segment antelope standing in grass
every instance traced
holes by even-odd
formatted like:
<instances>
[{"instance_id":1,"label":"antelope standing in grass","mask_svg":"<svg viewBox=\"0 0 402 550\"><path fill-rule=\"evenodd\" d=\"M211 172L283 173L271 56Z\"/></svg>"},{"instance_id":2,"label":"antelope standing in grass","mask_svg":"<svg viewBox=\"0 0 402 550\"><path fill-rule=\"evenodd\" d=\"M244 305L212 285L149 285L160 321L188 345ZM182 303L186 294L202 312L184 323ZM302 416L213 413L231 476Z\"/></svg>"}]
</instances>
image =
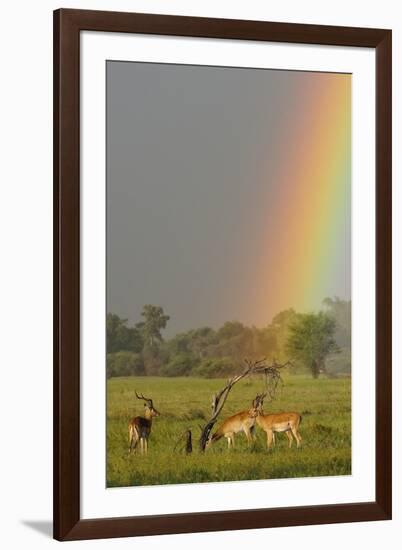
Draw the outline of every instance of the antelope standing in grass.
<instances>
[{"instance_id":1,"label":"antelope standing in grass","mask_svg":"<svg viewBox=\"0 0 402 550\"><path fill-rule=\"evenodd\" d=\"M267 448L270 449L272 444L275 445L275 432L284 432L288 438L289 448L292 446L293 438L295 438L297 447L299 447L302 439L298 429L302 419L301 414L294 412L286 412L271 414L264 414L262 408L264 398L266 394L257 395L257 396L253 403L258 413L256 420L257 425L265 431L267 438Z\"/></svg>"},{"instance_id":2,"label":"antelope standing in grass","mask_svg":"<svg viewBox=\"0 0 402 550\"><path fill-rule=\"evenodd\" d=\"M256 418L259 413L257 408L253 407L251 409L239 412L225 420L208 441L207 448L208 448L215 442L224 437L227 439L229 449L234 446L234 435L240 432L244 432L249 445L252 443L253 436L252 435L252 430L256 421Z\"/></svg>"},{"instance_id":3,"label":"antelope standing in grass","mask_svg":"<svg viewBox=\"0 0 402 550\"><path fill-rule=\"evenodd\" d=\"M140 446L141 454L145 453L146 454L148 450L148 441L151 431L153 418L161 414L154 408L152 399L140 395L139 396L135 390L135 394L137 398L144 401L144 416L137 416L130 420L128 428L129 430L129 454L133 451L135 452L138 442L140 442Z\"/></svg>"}]
</instances>

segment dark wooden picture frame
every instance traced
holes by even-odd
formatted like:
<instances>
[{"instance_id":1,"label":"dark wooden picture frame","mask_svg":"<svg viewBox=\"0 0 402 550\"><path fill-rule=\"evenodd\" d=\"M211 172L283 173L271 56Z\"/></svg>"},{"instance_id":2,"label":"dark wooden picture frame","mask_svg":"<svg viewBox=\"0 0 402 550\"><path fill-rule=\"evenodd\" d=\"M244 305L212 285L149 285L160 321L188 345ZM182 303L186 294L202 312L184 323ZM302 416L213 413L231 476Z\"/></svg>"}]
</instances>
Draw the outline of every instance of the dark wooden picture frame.
<instances>
[{"instance_id":1,"label":"dark wooden picture frame","mask_svg":"<svg viewBox=\"0 0 402 550\"><path fill-rule=\"evenodd\" d=\"M391 519L392 504L392 448L391 325L392 321L391 252L391 30L340 27L254 21L214 19L158 15L61 9L54 12L54 537L59 540L68 540L257 528ZM376 59L376 402L376 499L372 502L280 508L93 519L80 519L80 31L95 31L281 42L374 48Z\"/></svg>"}]
</instances>

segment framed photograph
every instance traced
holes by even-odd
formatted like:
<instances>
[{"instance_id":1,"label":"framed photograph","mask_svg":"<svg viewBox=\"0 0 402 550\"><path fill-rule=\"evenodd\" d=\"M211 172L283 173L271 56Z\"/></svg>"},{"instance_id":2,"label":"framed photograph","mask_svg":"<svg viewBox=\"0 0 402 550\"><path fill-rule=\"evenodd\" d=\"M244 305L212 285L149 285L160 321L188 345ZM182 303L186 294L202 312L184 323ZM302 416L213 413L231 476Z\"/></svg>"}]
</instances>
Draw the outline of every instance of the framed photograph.
<instances>
[{"instance_id":1,"label":"framed photograph","mask_svg":"<svg viewBox=\"0 0 402 550\"><path fill-rule=\"evenodd\" d=\"M391 519L391 30L62 9L54 12L54 537L68 540Z\"/></svg>"}]
</instances>

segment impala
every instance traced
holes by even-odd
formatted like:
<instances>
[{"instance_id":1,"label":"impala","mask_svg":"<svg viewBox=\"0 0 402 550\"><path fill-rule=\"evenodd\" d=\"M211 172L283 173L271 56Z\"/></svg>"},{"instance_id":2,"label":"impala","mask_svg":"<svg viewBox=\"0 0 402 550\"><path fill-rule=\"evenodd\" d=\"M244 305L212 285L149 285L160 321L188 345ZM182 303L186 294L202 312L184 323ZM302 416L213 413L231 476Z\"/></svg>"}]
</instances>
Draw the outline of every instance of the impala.
<instances>
[{"instance_id":1,"label":"impala","mask_svg":"<svg viewBox=\"0 0 402 550\"><path fill-rule=\"evenodd\" d=\"M253 438L252 434L252 430L256 421L256 418L259 413L257 408L253 407L251 409L239 412L225 420L208 441L207 448L208 448L215 442L224 437L227 439L228 444L228 448L234 447L234 435L240 432L244 432L244 433L250 446Z\"/></svg>"},{"instance_id":2,"label":"impala","mask_svg":"<svg viewBox=\"0 0 402 550\"><path fill-rule=\"evenodd\" d=\"M297 447L299 447L302 439L298 429L302 419L301 414L294 412L287 412L271 414L264 414L262 408L264 398L266 394L260 394L254 401L258 415L256 419L257 425L263 429L267 436L267 448L270 449L272 444L275 445L275 432L284 432L288 438L289 448L292 446L293 438L295 438Z\"/></svg>"},{"instance_id":3,"label":"impala","mask_svg":"<svg viewBox=\"0 0 402 550\"><path fill-rule=\"evenodd\" d=\"M129 454L133 451L135 452L138 442L140 442L140 446L141 454L145 453L146 454L148 450L148 441L151 431L153 418L161 414L154 408L152 399L140 395L139 396L135 390L135 394L137 398L144 401L144 416L137 416L130 420L128 428L129 428Z\"/></svg>"}]
</instances>

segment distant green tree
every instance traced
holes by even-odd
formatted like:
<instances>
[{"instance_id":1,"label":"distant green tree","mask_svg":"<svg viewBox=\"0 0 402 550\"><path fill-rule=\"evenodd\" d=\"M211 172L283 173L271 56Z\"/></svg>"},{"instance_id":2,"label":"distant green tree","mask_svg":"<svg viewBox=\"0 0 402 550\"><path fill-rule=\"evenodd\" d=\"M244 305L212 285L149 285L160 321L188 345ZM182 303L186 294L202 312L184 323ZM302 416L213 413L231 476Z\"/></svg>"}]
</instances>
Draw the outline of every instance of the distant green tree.
<instances>
[{"instance_id":1,"label":"distant green tree","mask_svg":"<svg viewBox=\"0 0 402 550\"><path fill-rule=\"evenodd\" d=\"M230 339L239 335L244 331L245 327L241 322L237 321L229 321L224 323L224 325L218 330L217 334L219 341Z\"/></svg>"},{"instance_id":2,"label":"distant green tree","mask_svg":"<svg viewBox=\"0 0 402 550\"><path fill-rule=\"evenodd\" d=\"M261 329L254 328L253 333L253 352L252 356L256 358L266 357L271 359L275 358L280 359L280 354L278 344L278 339L276 331L272 329L273 328L269 326Z\"/></svg>"},{"instance_id":3,"label":"distant green tree","mask_svg":"<svg viewBox=\"0 0 402 550\"><path fill-rule=\"evenodd\" d=\"M295 318L297 314L295 310L292 308L288 308L290 309L283 310L275 315L272 320L272 326L276 327L277 328L281 328L281 329L288 326Z\"/></svg>"},{"instance_id":4,"label":"distant green tree","mask_svg":"<svg viewBox=\"0 0 402 550\"><path fill-rule=\"evenodd\" d=\"M195 358L201 359L207 355L209 347L216 342L216 333L211 327L203 327L183 333L180 333L175 336L166 343L166 347L169 352L170 356L184 353L192 355Z\"/></svg>"},{"instance_id":5,"label":"distant green tree","mask_svg":"<svg viewBox=\"0 0 402 550\"><path fill-rule=\"evenodd\" d=\"M253 352L253 329L245 326L241 323L237 321L230 321L225 323L216 333L214 341L209 347L204 354L204 357L215 357L219 358L230 357L232 362L240 366L245 356L252 356Z\"/></svg>"},{"instance_id":6,"label":"distant green tree","mask_svg":"<svg viewBox=\"0 0 402 550\"><path fill-rule=\"evenodd\" d=\"M328 314L334 318L336 322L335 337L337 344L341 347L351 349L351 301L342 300L338 297L330 298L328 297L323 300L323 305L327 308Z\"/></svg>"},{"instance_id":7,"label":"distant green tree","mask_svg":"<svg viewBox=\"0 0 402 550\"><path fill-rule=\"evenodd\" d=\"M154 345L153 347L145 346L142 354L144 361L146 375L151 376L158 376L160 369L164 362L162 355L161 350L159 346Z\"/></svg>"},{"instance_id":8,"label":"distant green tree","mask_svg":"<svg viewBox=\"0 0 402 550\"><path fill-rule=\"evenodd\" d=\"M292 358L301 361L306 367L310 369L314 378L318 377L321 371L325 371L325 360L329 354L336 352L339 350L334 338L336 323L334 319L326 313L320 312L318 313L298 314L293 322L289 327L289 334L286 347L288 352Z\"/></svg>"},{"instance_id":9,"label":"distant green tree","mask_svg":"<svg viewBox=\"0 0 402 550\"><path fill-rule=\"evenodd\" d=\"M137 328L127 326L128 320L120 318L117 314L108 313L106 321L106 331L107 353L113 353L124 350L138 353L141 352L143 345L143 340L140 332Z\"/></svg>"},{"instance_id":10,"label":"distant green tree","mask_svg":"<svg viewBox=\"0 0 402 550\"><path fill-rule=\"evenodd\" d=\"M291 309L284 310L275 315L272 320L271 328L275 335L277 351L276 352L276 358L279 360L287 360L287 342L289 335L289 331L290 327L295 320L297 316L296 312L293 308L289 308Z\"/></svg>"},{"instance_id":11,"label":"distant green tree","mask_svg":"<svg viewBox=\"0 0 402 550\"><path fill-rule=\"evenodd\" d=\"M191 330L188 334L188 350L197 358L201 359L206 356L209 348L212 345L216 342L216 332L212 328L208 327L202 327L197 329Z\"/></svg>"},{"instance_id":12,"label":"distant green tree","mask_svg":"<svg viewBox=\"0 0 402 550\"><path fill-rule=\"evenodd\" d=\"M150 348L154 348L158 343L163 341L161 330L165 328L170 317L164 313L162 306L144 305L141 315L145 320L135 326L141 331L144 341L144 345Z\"/></svg>"},{"instance_id":13,"label":"distant green tree","mask_svg":"<svg viewBox=\"0 0 402 550\"><path fill-rule=\"evenodd\" d=\"M191 339L189 331L185 333L181 333L177 334L172 338L166 342L166 346L169 352L169 354L173 355L181 353L186 353L190 352L190 341Z\"/></svg>"}]
</instances>

